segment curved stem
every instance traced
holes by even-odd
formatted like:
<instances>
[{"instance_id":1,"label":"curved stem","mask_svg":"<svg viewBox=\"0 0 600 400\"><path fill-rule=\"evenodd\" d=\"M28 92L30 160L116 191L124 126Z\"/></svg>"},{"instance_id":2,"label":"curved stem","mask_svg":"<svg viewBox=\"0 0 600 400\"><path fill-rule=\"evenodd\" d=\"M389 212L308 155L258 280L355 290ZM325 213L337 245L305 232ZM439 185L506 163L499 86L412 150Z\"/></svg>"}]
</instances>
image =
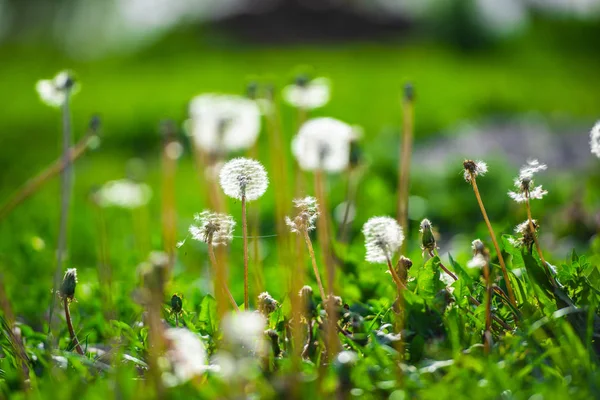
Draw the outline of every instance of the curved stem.
<instances>
[{"instance_id":1,"label":"curved stem","mask_svg":"<svg viewBox=\"0 0 600 400\"><path fill-rule=\"evenodd\" d=\"M387 265L390 273L391 274L398 291L399 298L402 294L402 290L405 289L405 286L393 267L391 260L388 255L386 257L387 261Z\"/></svg>"},{"instance_id":2,"label":"curved stem","mask_svg":"<svg viewBox=\"0 0 600 400\"><path fill-rule=\"evenodd\" d=\"M243 239L243 245L244 267L244 305L245 311L249 309L248 279L248 265L249 261L248 250L248 233L247 222L246 197L244 194L241 201L242 203L242 217Z\"/></svg>"},{"instance_id":3,"label":"curved stem","mask_svg":"<svg viewBox=\"0 0 600 400\"><path fill-rule=\"evenodd\" d=\"M488 217L479 192L476 181L475 177L471 175L471 183L483 217L488 229L491 238L496 251L507 289L510 300L513 306L517 307L513 289L511 284L509 280L508 274L502 253L500 249L494 232Z\"/></svg>"},{"instance_id":4,"label":"curved stem","mask_svg":"<svg viewBox=\"0 0 600 400\"><path fill-rule=\"evenodd\" d=\"M323 301L327 299L320 275L317 265L315 256L314 251L310 237L307 231L303 229L304 238L308 249L312 264L313 269L317 282L322 300Z\"/></svg>"},{"instance_id":5,"label":"curved stem","mask_svg":"<svg viewBox=\"0 0 600 400\"><path fill-rule=\"evenodd\" d=\"M81 355L85 355L85 354L79 343L74 330L71 319L69 307L69 300L66 296L63 300L64 306L65 317L71 340L74 343L77 353Z\"/></svg>"},{"instance_id":6,"label":"curved stem","mask_svg":"<svg viewBox=\"0 0 600 400\"><path fill-rule=\"evenodd\" d=\"M440 258L440 262L439 264L443 271L456 281L458 280L458 277L443 264ZM432 258L436 256L435 255L433 252L433 250L429 250L429 254Z\"/></svg>"}]
</instances>

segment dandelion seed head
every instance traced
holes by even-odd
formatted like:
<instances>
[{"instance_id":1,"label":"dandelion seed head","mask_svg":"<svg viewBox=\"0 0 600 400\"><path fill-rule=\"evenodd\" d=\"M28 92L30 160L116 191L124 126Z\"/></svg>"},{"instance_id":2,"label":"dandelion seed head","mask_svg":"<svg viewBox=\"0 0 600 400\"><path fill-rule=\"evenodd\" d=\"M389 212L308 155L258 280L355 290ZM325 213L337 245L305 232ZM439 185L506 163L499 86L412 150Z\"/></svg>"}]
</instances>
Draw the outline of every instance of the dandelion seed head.
<instances>
[{"instance_id":1,"label":"dandelion seed head","mask_svg":"<svg viewBox=\"0 0 600 400\"><path fill-rule=\"evenodd\" d=\"M488 169L487 164L484 162L479 160L477 161L469 160L465 160L463 163L464 173L464 177L465 181L470 182L479 176L483 176L487 173Z\"/></svg>"},{"instance_id":2,"label":"dandelion seed head","mask_svg":"<svg viewBox=\"0 0 600 400\"><path fill-rule=\"evenodd\" d=\"M252 159L244 158L236 158L227 162L222 168L220 172L220 185L227 196L240 200L244 197L248 201L256 200L264 194L267 188L269 183L266 171L260 162Z\"/></svg>"},{"instance_id":3,"label":"dandelion seed head","mask_svg":"<svg viewBox=\"0 0 600 400\"><path fill-rule=\"evenodd\" d=\"M148 204L152 196L152 190L147 184L139 183L129 179L124 179L106 182L94 196L98 204L103 207L116 207L128 209L133 209L141 207Z\"/></svg>"},{"instance_id":4,"label":"dandelion seed head","mask_svg":"<svg viewBox=\"0 0 600 400\"><path fill-rule=\"evenodd\" d=\"M534 186L533 176L540 171L546 170L547 168L546 164L542 164L537 160L528 160L526 165L525 165L520 169L519 176L514 181L515 191L509 191L508 194L511 199L518 203L527 202L528 199L542 199L548 192L541 187L543 186Z\"/></svg>"},{"instance_id":5,"label":"dandelion seed head","mask_svg":"<svg viewBox=\"0 0 600 400\"><path fill-rule=\"evenodd\" d=\"M319 215L317 199L311 196L308 196L304 198L294 200L294 205L298 210L296 217L292 218L286 216L285 219L286 224L290 228L291 232L298 233L308 232L315 229L315 223Z\"/></svg>"},{"instance_id":6,"label":"dandelion seed head","mask_svg":"<svg viewBox=\"0 0 600 400\"><path fill-rule=\"evenodd\" d=\"M398 249L404 239L404 235L402 229L395 219L385 216L379 217L372 217L365 223L362 230L365 237L366 257L367 261L373 263L386 263Z\"/></svg>"},{"instance_id":7,"label":"dandelion seed head","mask_svg":"<svg viewBox=\"0 0 600 400\"><path fill-rule=\"evenodd\" d=\"M255 142L260 132L261 118L261 111L256 101L239 96L216 94L205 94L193 98L189 107L190 119L186 124L186 129L198 147L208 152L224 152L240 150L250 148Z\"/></svg>"},{"instance_id":8,"label":"dandelion seed head","mask_svg":"<svg viewBox=\"0 0 600 400\"><path fill-rule=\"evenodd\" d=\"M271 313L276 310L279 304L268 292L264 292L258 295L258 311L266 317Z\"/></svg>"},{"instance_id":9,"label":"dandelion seed head","mask_svg":"<svg viewBox=\"0 0 600 400\"><path fill-rule=\"evenodd\" d=\"M330 83L328 79L324 78L316 78L310 81L304 77L296 80L295 84L289 85L284 88L282 94L284 100L292 106L306 110L316 109L322 107L329 102L330 96Z\"/></svg>"},{"instance_id":10,"label":"dandelion seed head","mask_svg":"<svg viewBox=\"0 0 600 400\"><path fill-rule=\"evenodd\" d=\"M175 386L184 383L197 376L204 374L208 368L207 361L207 356L204 343L199 336L187 329L181 328L170 328L165 330L164 335L167 349L165 354L165 358L170 366L172 371L163 373L163 379L168 386Z\"/></svg>"},{"instance_id":11,"label":"dandelion seed head","mask_svg":"<svg viewBox=\"0 0 600 400\"><path fill-rule=\"evenodd\" d=\"M483 254L478 253L470 260L468 261L467 266L470 268L482 268L486 266L487 261Z\"/></svg>"},{"instance_id":12,"label":"dandelion seed head","mask_svg":"<svg viewBox=\"0 0 600 400\"><path fill-rule=\"evenodd\" d=\"M590 132L590 146L591 152L597 156L599 159L600 157L600 121L598 121L593 127Z\"/></svg>"},{"instance_id":13,"label":"dandelion seed head","mask_svg":"<svg viewBox=\"0 0 600 400\"><path fill-rule=\"evenodd\" d=\"M189 232L192 236L193 239L207 243L210 241L213 246L227 245L233 240L233 231L236 223L232 216L225 214L206 210L194 216L195 223L189 226Z\"/></svg>"},{"instance_id":14,"label":"dandelion seed head","mask_svg":"<svg viewBox=\"0 0 600 400\"><path fill-rule=\"evenodd\" d=\"M46 80L41 80L36 83L36 90L42 102L52 107L59 107L64 104L70 91L72 92L74 87L74 81L71 75L68 71L60 71L54 78Z\"/></svg>"},{"instance_id":15,"label":"dandelion seed head","mask_svg":"<svg viewBox=\"0 0 600 400\"><path fill-rule=\"evenodd\" d=\"M348 167L350 159L351 142L354 140L356 130L350 125L333 118L324 117L312 119L303 124L298 133L292 140L292 152L302 170L312 171L322 169L328 172L339 172L344 170Z\"/></svg>"},{"instance_id":16,"label":"dandelion seed head","mask_svg":"<svg viewBox=\"0 0 600 400\"><path fill-rule=\"evenodd\" d=\"M228 314L224 317L222 325L224 342L234 353L239 354L247 353L248 354L261 354L266 350L265 343L264 333L266 325L266 320L263 315L257 312L247 311L242 311Z\"/></svg>"},{"instance_id":17,"label":"dandelion seed head","mask_svg":"<svg viewBox=\"0 0 600 400\"><path fill-rule=\"evenodd\" d=\"M485 247L484 243L480 239L476 239L472 241L473 258L467 262L467 266L470 268L482 268L489 262L490 258L489 251Z\"/></svg>"},{"instance_id":18,"label":"dandelion seed head","mask_svg":"<svg viewBox=\"0 0 600 400\"><path fill-rule=\"evenodd\" d=\"M520 247L531 248L535 242L535 240L539 226L536 220L532 220L533 227L534 229L532 230L528 219L515 227L514 232L519 237L515 238L510 238L509 240L514 247Z\"/></svg>"}]
</instances>

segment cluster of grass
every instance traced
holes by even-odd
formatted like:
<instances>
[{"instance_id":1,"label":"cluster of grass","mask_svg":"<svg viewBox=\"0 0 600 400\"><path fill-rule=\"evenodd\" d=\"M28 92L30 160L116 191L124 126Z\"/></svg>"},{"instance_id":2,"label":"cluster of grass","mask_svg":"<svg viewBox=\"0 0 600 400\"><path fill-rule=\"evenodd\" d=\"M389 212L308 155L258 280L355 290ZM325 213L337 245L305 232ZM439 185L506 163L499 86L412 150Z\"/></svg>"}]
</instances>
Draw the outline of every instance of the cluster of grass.
<instances>
[{"instance_id":1,"label":"cluster of grass","mask_svg":"<svg viewBox=\"0 0 600 400\"><path fill-rule=\"evenodd\" d=\"M524 208L512 205L506 193L512 186L501 160L491 164L489 174L477 181L482 198L492 206L491 217L510 279L506 282L472 189L462 178L462 159L443 178L412 171L411 193L428 198L427 215L439 230L461 234L456 257L438 255L428 240L422 241L413 221L407 231L405 255L413 261L399 294L386 266L366 263L360 224L373 215L396 214L397 132L395 127L376 140L366 134L365 155L373 164L361 175L357 214L347 242L330 241L336 262L335 294L342 297L342 304L327 310L318 291L307 252L291 258L297 246L277 236L260 239L260 263L251 263L250 308L255 309L259 292L266 288L279 303L268 316L268 328L276 332L280 352L274 346L252 369L240 369L234 378L212 370L181 385L164 389L157 386L148 315L153 303L144 299L148 287L159 300L164 327L181 325L201 337L211 355L219 348L222 334L219 307L213 296L207 246L187 240L169 266L169 279L156 286L140 268L158 248L173 251L172 241L165 240L164 203L164 161L157 150L160 136L148 141L142 136L154 129L155 115L169 115L180 120L185 102L200 87L238 92L250 64L256 70L277 72L315 56L313 50L274 53L246 48L242 64L223 63L224 55L213 51L202 63L211 74L192 73L193 68L173 64L173 75L187 70L177 89L162 79L142 91L129 75L146 73L156 78L167 73L143 59L128 72L116 73L120 64L108 65L96 81L91 66L79 65L84 87L74 102L75 130L85 125L82 115L93 109L109 110L103 141L111 151L86 154L75 166L77 183L73 205L68 267L78 267L79 278L71 307L73 326L84 355L79 355L62 312L53 339L48 337L48 311L55 260L59 191L52 184L1 221L3 286L0 385L2 395L11 398L145 398L160 395L166 398L308 397L405 398L594 398L600 395L598 368L598 301L600 297L599 244L586 241L583 250L561 255L542 249L554 272L541 261L535 247L517 248L509 239L513 224L526 218ZM324 71L333 78L335 100L322 113L344 117L362 109L367 133L385 124L401 126L398 91L386 90L391 82L401 82L395 64L414 78L421 98L437 98L441 103L425 102L416 109L417 132L435 130L464 116L460 110L478 107L473 102L492 92L520 110L535 104L543 111L552 112L557 104L549 93L556 89L557 98L565 98L564 89L581 100L579 106L563 103L560 110L586 117L599 101L582 74L563 74L563 68L542 62L549 53L524 55L520 65L534 64L529 72L499 79L508 70L490 68L503 52L471 63L475 76L452 84L473 90L448 90L469 99L440 99L439 87L447 88L448 71L433 70L435 57L450 70L465 72L459 58L428 47L426 65L419 61L424 51L417 47L380 58L382 50L368 46L320 55ZM140 142L149 170L130 164L156 190L151 204L131 211L98 207L89 196L91 186L123 175L130 152L117 147ZM207 187L198 185L194 159L184 156L169 184L177 188L174 208L178 211L177 238L182 240L195 212L208 206ZM263 161L272 180L268 192L256 204L256 213L248 220L264 236L277 232L276 193L283 185L272 177L277 159L261 141L256 158ZM481 238L493 251L489 264L498 292L490 298L494 318L486 346L486 283L480 270L467 268L471 240ZM311 326L314 342L298 363L299 349L293 339L295 284L304 279L316 289L308 301L302 327ZM5 123L12 133L5 138L8 143L26 143L16 130L31 110L32 91L17 90ZM231 292L241 305L244 293L242 240L235 238L227 250ZM34 165L2 178L13 187L42 165L51 148L30 154L12 154L8 159L35 157ZM346 196L347 175L328 177L328 216ZM573 177L559 176L559 184L550 187L550 211L570 202L574 192L559 185ZM329 315L337 315L339 349L354 353L331 354L326 331ZM285 153L296 122L293 109L281 107ZM591 172L582 179L585 203L595 205L597 173ZM56 126L57 114L40 112L40 123L27 122L28 130ZM538 62L550 68L542 80L531 80ZM512 90L515 84L527 87L546 84L547 92ZM532 208L544 231L546 211L537 203ZM223 207L237 217L239 201L227 198ZM387 94L375 101L355 96L356 92ZM111 135L111 123L130 133L120 138ZM441 280L446 268L458 278L453 284ZM320 267L325 272L323 248L315 241ZM476 82L492 82L496 89L473 89ZM358 81L353 74L368 73L378 79ZM504 296L512 286L516 305ZM128 96L112 105L117 91ZM188 65L198 65L197 56L188 56ZM139 105L141 126L133 120ZM349 59L353 65L352 73L344 69ZM436 233L437 245L446 246L442 238ZM46 146L55 139L42 139L42 146ZM34 68L26 74L44 75ZM20 76L15 70L1 76ZM288 178L294 178L290 161ZM150 263L151 272L161 266ZM404 324L398 337L399 319ZM232 71L219 71L225 64ZM451 227L437 221L452 221ZM284 74L274 81L284 82Z\"/></svg>"}]
</instances>

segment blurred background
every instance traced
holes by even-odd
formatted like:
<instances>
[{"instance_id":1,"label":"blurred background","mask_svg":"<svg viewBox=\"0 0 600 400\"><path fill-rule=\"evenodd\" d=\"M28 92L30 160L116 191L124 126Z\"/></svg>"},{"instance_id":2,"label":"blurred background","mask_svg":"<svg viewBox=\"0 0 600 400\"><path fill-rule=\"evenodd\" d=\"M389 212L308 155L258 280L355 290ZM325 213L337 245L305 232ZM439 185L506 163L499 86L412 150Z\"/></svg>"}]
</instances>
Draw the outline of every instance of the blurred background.
<instances>
[{"instance_id":1,"label":"blurred background","mask_svg":"<svg viewBox=\"0 0 600 400\"><path fill-rule=\"evenodd\" d=\"M429 217L440 234L439 246L468 258L471 234L487 235L471 190L460 176L463 157L486 159L491 170L479 185L497 231L508 233L526 217L523 209L506 196L519 167L529 158L538 158L550 167L538 180L551 194L533 205L534 216L542 220L542 240L560 261L572 246L585 251L591 247L600 222L600 167L589 150L589 131L600 115L600 0L53 0L0 0L0 198L2 202L24 182L60 155L60 112L39 102L34 83L66 68L74 71L81 86L72 103L75 137L83 136L90 116L100 114L103 122L102 146L76 163L70 241L70 264L94 275L98 247L96 211L88 199L92 187L133 174L150 184L155 194L141 217L118 210L108 210L111 261L119 278L132 277L144 255L124 251L135 247L135 231L148 233L149 248L160 248L160 121L171 118L179 127L187 117L187 105L192 96L210 91L245 95L247 85L254 81L273 84L278 92L300 73L332 80L332 100L310 116L330 116L364 127L362 148L367 169L361 181L352 238L361 244L360 226L369 216L395 213L402 88L409 81L416 89L415 151L413 155L410 214L414 239L420 219ZM20 303L21 312L39 313L37 299L47 297L48 287L27 285L33 273L51 283L59 215L57 178L0 223L0 267L15 292L24 289L37 291ZM204 207L187 141L177 174L178 231L183 239L193 215ZM273 231L273 186L261 202L261 233L268 234ZM194 244L182 249L181 262L196 275L204 249ZM332 176L329 182L332 209L345 200L345 176ZM285 137L289 140L295 131L296 111L284 103L280 104ZM265 135L260 136L262 160L269 167ZM262 242L264 258L273 253L274 241ZM415 239L411 251L420 253Z\"/></svg>"}]
</instances>

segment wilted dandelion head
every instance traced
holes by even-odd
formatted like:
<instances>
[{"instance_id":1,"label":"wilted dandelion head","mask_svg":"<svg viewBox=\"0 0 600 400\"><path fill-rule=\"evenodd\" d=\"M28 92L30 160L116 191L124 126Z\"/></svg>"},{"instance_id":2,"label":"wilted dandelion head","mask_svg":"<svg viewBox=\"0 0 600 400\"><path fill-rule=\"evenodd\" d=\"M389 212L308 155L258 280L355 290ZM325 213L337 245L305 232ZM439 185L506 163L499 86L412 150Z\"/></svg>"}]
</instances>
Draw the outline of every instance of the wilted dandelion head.
<instances>
[{"instance_id":1,"label":"wilted dandelion head","mask_svg":"<svg viewBox=\"0 0 600 400\"><path fill-rule=\"evenodd\" d=\"M189 227L189 231L193 239L214 245L214 246L225 245L229 244L233 238L233 231L236 224L232 216L225 214L205 210L205 211L195 215L194 218L195 223Z\"/></svg>"},{"instance_id":2,"label":"wilted dandelion head","mask_svg":"<svg viewBox=\"0 0 600 400\"><path fill-rule=\"evenodd\" d=\"M319 215L317 199L311 196L308 196L304 198L294 200L294 205L298 210L296 217L292 218L286 216L285 221L292 232L299 233L307 232L315 229L315 223Z\"/></svg>"},{"instance_id":3,"label":"wilted dandelion head","mask_svg":"<svg viewBox=\"0 0 600 400\"><path fill-rule=\"evenodd\" d=\"M264 194L268 186L268 180L267 173L262 164L256 160L245 158L236 158L227 162L222 168L220 172L220 185L227 196L240 200L244 197L248 201L256 200Z\"/></svg>"},{"instance_id":4,"label":"wilted dandelion head","mask_svg":"<svg viewBox=\"0 0 600 400\"><path fill-rule=\"evenodd\" d=\"M537 233L539 226L536 220L532 220L533 230L532 230L528 219L515 227L514 231L517 236L516 238L509 238L509 242L516 247L522 247L526 248L531 249L536 240Z\"/></svg>"},{"instance_id":5,"label":"wilted dandelion head","mask_svg":"<svg viewBox=\"0 0 600 400\"><path fill-rule=\"evenodd\" d=\"M256 354L261 354L265 349L264 333L266 324L266 319L262 314L250 311L239 311L241 312L229 313L224 317L222 325L224 342L234 353L239 354L245 353Z\"/></svg>"},{"instance_id":6,"label":"wilted dandelion head","mask_svg":"<svg viewBox=\"0 0 600 400\"><path fill-rule=\"evenodd\" d=\"M193 139L195 144L202 149L209 152L223 152L247 149L254 144L260 132L261 118L261 112L256 101L239 96L216 94L205 94L195 97L190 103L189 110L191 119L186 123L186 129Z\"/></svg>"},{"instance_id":7,"label":"wilted dandelion head","mask_svg":"<svg viewBox=\"0 0 600 400\"><path fill-rule=\"evenodd\" d=\"M264 293L259 294L257 303L258 307L258 311L266 317L271 313L277 309L279 303L267 292L262 292Z\"/></svg>"},{"instance_id":8,"label":"wilted dandelion head","mask_svg":"<svg viewBox=\"0 0 600 400\"><path fill-rule=\"evenodd\" d=\"M475 239L472 243L473 257L472 259L468 261L467 266L470 268L483 268L489 261L490 257L489 252L485 247L484 243L479 239Z\"/></svg>"},{"instance_id":9,"label":"wilted dandelion head","mask_svg":"<svg viewBox=\"0 0 600 400\"><path fill-rule=\"evenodd\" d=\"M422 236L422 249L425 251L432 251L436 249L436 240L433 233L432 228L431 222L427 219L423 219L420 225L420 232Z\"/></svg>"},{"instance_id":10,"label":"wilted dandelion head","mask_svg":"<svg viewBox=\"0 0 600 400\"><path fill-rule=\"evenodd\" d=\"M74 297L76 285L78 281L77 278L77 272L76 268L71 268L66 270L61 285L59 293L62 298L66 298L72 300Z\"/></svg>"},{"instance_id":11,"label":"wilted dandelion head","mask_svg":"<svg viewBox=\"0 0 600 400\"><path fill-rule=\"evenodd\" d=\"M292 152L302 170L312 171L320 169L330 172L341 172L349 166L350 157L351 141L355 139L355 129L350 125L333 118L324 117L312 119L303 124L298 133L292 140Z\"/></svg>"},{"instance_id":12,"label":"wilted dandelion head","mask_svg":"<svg viewBox=\"0 0 600 400\"><path fill-rule=\"evenodd\" d=\"M596 155L596 157L600 158L600 121L598 121L594 126L590 132L590 149L592 153Z\"/></svg>"},{"instance_id":13,"label":"wilted dandelion head","mask_svg":"<svg viewBox=\"0 0 600 400\"><path fill-rule=\"evenodd\" d=\"M130 209L138 208L147 204L152 196L152 189L146 184L127 179L108 181L96 192L95 197L98 204L103 207L116 207Z\"/></svg>"},{"instance_id":14,"label":"wilted dandelion head","mask_svg":"<svg viewBox=\"0 0 600 400\"><path fill-rule=\"evenodd\" d=\"M36 83L36 90L42 101L46 104L53 107L61 107L65 102L69 93L74 89L75 82L70 72L66 71L60 71L54 78L47 80L41 80Z\"/></svg>"},{"instance_id":15,"label":"wilted dandelion head","mask_svg":"<svg viewBox=\"0 0 600 400\"><path fill-rule=\"evenodd\" d=\"M170 328L165 330L164 334L166 345L165 359L168 361L169 371L163 373L163 379L167 386L175 386L184 383L197 376L201 375L208 369L207 360L207 356L204 343L199 336L187 329L181 328Z\"/></svg>"},{"instance_id":16,"label":"wilted dandelion head","mask_svg":"<svg viewBox=\"0 0 600 400\"><path fill-rule=\"evenodd\" d=\"M304 76L300 76L294 84L284 87L282 95L284 100L292 106L303 109L308 110L322 107L329 102L330 96L330 83L328 79L324 78L316 78L310 81Z\"/></svg>"},{"instance_id":17,"label":"wilted dandelion head","mask_svg":"<svg viewBox=\"0 0 600 400\"><path fill-rule=\"evenodd\" d=\"M380 217L372 217L365 223L362 230L365 237L366 257L367 261L373 263L385 263L390 259L400 246L404 238L402 229L395 219L385 216Z\"/></svg>"},{"instance_id":18,"label":"wilted dandelion head","mask_svg":"<svg viewBox=\"0 0 600 400\"><path fill-rule=\"evenodd\" d=\"M479 176L483 176L488 170L487 164L485 162L478 160L479 161L468 160L463 161L464 175L464 180L470 183L474 179L475 179Z\"/></svg>"},{"instance_id":19,"label":"wilted dandelion head","mask_svg":"<svg viewBox=\"0 0 600 400\"><path fill-rule=\"evenodd\" d=\"M507 192L509 196L518 203L525 202L529 199L542 199L548 192L541 187L543 186L535 186L533 180L534 175L538 172L547 169L546 164L540 164L538 160L529 160L520 170L519 176L514 181L514 183L516 190Z\"/></svg>"}]
</instances>

